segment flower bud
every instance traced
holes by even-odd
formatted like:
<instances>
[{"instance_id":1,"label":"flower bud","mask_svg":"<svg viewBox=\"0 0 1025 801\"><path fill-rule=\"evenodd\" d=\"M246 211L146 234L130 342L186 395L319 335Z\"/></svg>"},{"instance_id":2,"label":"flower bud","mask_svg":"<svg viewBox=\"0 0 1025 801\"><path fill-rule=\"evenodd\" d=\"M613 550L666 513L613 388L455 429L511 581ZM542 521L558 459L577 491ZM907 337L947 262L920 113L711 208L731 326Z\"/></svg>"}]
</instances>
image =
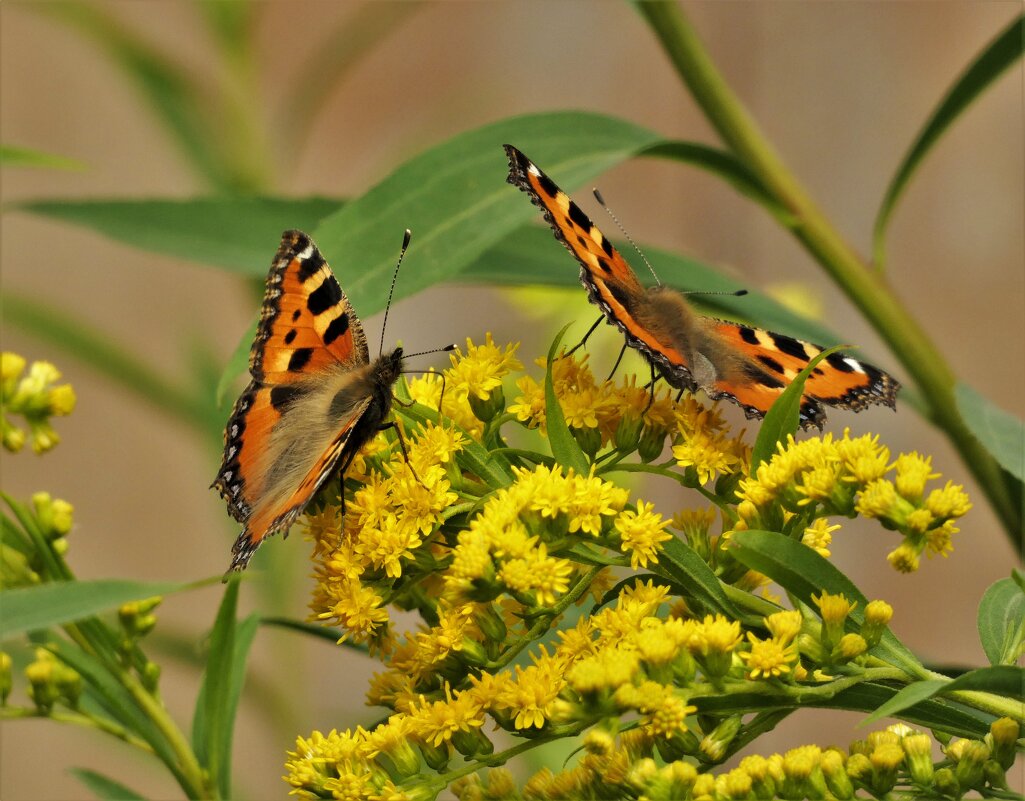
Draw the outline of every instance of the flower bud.
<instances>
[{"instance_id":1,"label":"flower bud","mask_svg":"<svg viewBox=\"0 0 1025 801\"><path fill-rule=\"evenodd\" d=\"M745 771L752 780L752 789L754 796L758 799L775 799L778 789L769 769L770 763L766 758L760 755L751 755L741 760L740 769Z\"/></svg>"},{"instance_id":2,"label":"flower bud","mask_svg":"<svg viewBox=\"0 0 1025 801\"><path fill-rule=\"evenodd\" d=\"M55 663L54 673L55 683L60 698L72 709L77 709L83 686L82 679L78 672L63 663Z\"/></svg>"},{"instance_id":3,"label":"flower bud","mask_svg":"<svg viewBox=\"0 0 1025 801\"><path fill-rule=\"evenodd\" d=\"M867 645L863 637L860 634L848 633L843 635L831 653L831 661L842 663L848 662L864 654L867 649Z\"/></svg>"},{"instance_id":4,"label":"flower bud","mask_svg":"<svg viewBox=\"0 0 1025 801\"><path fill-rule=\"evenodd\" d=\"M913 780L918 784L924 787L930 787L934 774L934 767L931 754L932 740L927 734L912 734L902 738L901 744L905 752L908 770Z\"/></svg>"},{"instance_id":5,"label":"flower bud","mask_svg":"<svg viewBox=\"0 0 1025 801\"><path fill-rule=\"evenodd\" d=\"M996 720L990 725L990 734L993 756L1006 771L1014 764L1016 753L1016 742L1020 734L1020 725L1011 718L1004 717Z\"/></svg>"},{"instance_id":6,"label":"flower bud","mask_svg":"<svg viewBox=\"0 0 1025 801\"><path fill-rule=\"evenodd\" d=\"M140 679L143 686L148 692L153 693L157 692L161 672L161 668L158 664L151 661L147 661L140 673Z\"/></svg>"},{"instance_id":7,"label":"flower bud","mask_svg":"<svg viewBox=\"0 0 1025 801\"><path fill-rule=\"evenodd\" d=\"M647 463L652 461L660 456L665 446L666 432L663 428L659 427L646 426L641 435L638 445L638 454L643 462Z\"/></svg>"},{"instance_id":8,"label":"flower bud","mask_svg":"<svg viewBox=\"0 0 1025 801\"><path fill-rule=\"evenodd\" d=\"M904 752L900 745L891 742L878 745L869 757L873 769L874 777L872 788L877 795L884 795L890 792L896 783L898 768L904 763Z\"/></svg>"},{"instance_id":9,"label":"flower bud","mask_svg":"<svg viewBox=\"0 0 1025 801\"><path fill-rule=\"evenodd\" d=\"M983 766L983 779L986 784L995 789L1008 790L1009 788L1006 778L1005 769L994 759L987 759Z\"/></svg>"},{"instance_id":10,"label":"flower bud","mask_svg":"<svg viewBox=\"0 0 1025 801\"><path fill-rule=\"evenodd\" d=\"M501 801L517 797L517 790L514 778L509 770L502 768L494 768L488 772L487 779L487 789L485 795L486 798Z\"/></svg>"},{"instance_id":11,"label":"flower bud","mask_svg":"<svg viewBox=\"0 0 1025 801\"><path fill-rule=\"evenodd\" d=\"M472 391L468 393L467 399L475 417L482 422L486 423L491 421L495 416L505 411L506 404L503 389L501 384L489 393L487 398L480 398Z\"/></svg>"},{"instance_id":12,"label":"flower bud","mask_svg":"<svg viewBox=\"0 0 1025 801\"><path fill-rule=\"evenodd\" d=\"M932 785L935 790L943 797L960 798L962 792L959 784L952 769L947 766L936 771L934 777Z\"/></svg>"},{"instance_id":13,"label":"flower bud","mask_svg":"<svg viewBox=\"0 0 1025 801\"><path fill-rule=\"evenodd\" d=\"M38 521L45 537L51 542L69 533L73 523L73 505L61 499L52 499L48 492L38 492L32 495L31 501Z\"/></svg>"},{"instance_id":14,"label":"flower bud","mask_svg":"<svg viewBox=\"0 0 1025 801\"><path fill-rule=\"evenodd\" d=\"M54 674L55 666L53 660L43 657L29 664L24 671L29 682L28 693L40 713L45 715L49 714L60 695L57 688Z\"/></svg>"},{"instance_id":15,"label":"flower bud","mask_svg":"<svg viewBox=\"0 0 1025 801\"><path fill-rule=\"evenodd\" d=\"M865 609L864 620L860 632L869 649L874 647L880 640L893 615L893 608L887 602L880 600L874 600L869 602Z\"/></svg>"},{"instance_id":16,"label":"flower bud","mask_svg":"<svg viewBox=\"0 0 1025 801\"><path fill-rule=\"evenodd\" d=\"M742 720L739 715L728 718L720 723L700 741L700 752L711 762L720 762L725 756L728 748L741 728Z\"/></svg>"},{"instance_id":17,"label":"flower bud","mask_svg":"<svg viewBox=\"0 0 1025 801\"><path fill-rule=\"evenodd\" d=\"M469 758L490 755L494 750L494 745L479 728L474 728L468 731L461 729L453 733L452 740L453 747L461 754Z\"/></svg>"},{"instance_id":18,"label":"flower bud","mask_svg":"<svg viewBox=\"0 0 1025 801\"><path fill-rule=\"evenodd\" d=\"M843 753L835 749L828 749L822 753L820 760L820 767L830 793L839 801L847 801L854 798L854 789L845 769Z\"/></svg>"},{"instance_id":19,"label":"flower bud","mask_svg":"<svg viewBox=\"0 0 1025 801\"><path fill-rule=\"evenodd\" d=\"M597 428L588 427L580 428L574 426L570 429L574 438L577 442L583 452L587 455L589 459L593 459L600 448L602 443L602 436L600 430Z\"/></svg>"},{"instance_id":20,"label":"flower bud","mask_svg":"<svg viewBox=\"0 0 1025 801\"><path fill-rule=\"evenodd\" d=\"M960 750L960 756L954 770L954 774L960 787L966 790L980 785L983 779L983 767L990 754L989 748L981 741L970 740L964 741L964 745Z\"/></svg>"},{"instance_id":21,"label":"flower bud","mask_svg":"<svg viewBox=\"0 0 1025 801\"><path fill-rule=\"evenodd\" d=\"M638 448L644 425L643 419L628 411L620 420L614 435L614 443L617 450L624 453L630 453Z\"/></svg>"},{"instance_id":22,"label":"flower bud","mask_svg":"<svg viewBox=\"0 0 1025 801\"><path fill-rule=\"evenodd\" d=\"M6 652L0 651L0 707L5 706L13 686L12 663L11 657Z\"/></svg>"},{"instance_id":23,"label":"flower bud","mask_svg":"<svg viewBox=\"0 0 1025 801\"><path fill-rule=\"evenodd\" d=\"M24 445L25 439L25 432L8 421L5 416L0 415L0 436L2 436L2 444L5 449L12 453L18 453Z\"/></svg>"},{"instance_id":24,"label":"flower bud","mask_svg":"<svg viewBox=\"0 0 1025 801\"><path fill-rule=\"evenodd\" d=\"M450 758L448 745L446 744L435 746L425 742L421 742L417 744L426 764L437 772L443 772L446 768Z\"/></svg>"}]
</instances>

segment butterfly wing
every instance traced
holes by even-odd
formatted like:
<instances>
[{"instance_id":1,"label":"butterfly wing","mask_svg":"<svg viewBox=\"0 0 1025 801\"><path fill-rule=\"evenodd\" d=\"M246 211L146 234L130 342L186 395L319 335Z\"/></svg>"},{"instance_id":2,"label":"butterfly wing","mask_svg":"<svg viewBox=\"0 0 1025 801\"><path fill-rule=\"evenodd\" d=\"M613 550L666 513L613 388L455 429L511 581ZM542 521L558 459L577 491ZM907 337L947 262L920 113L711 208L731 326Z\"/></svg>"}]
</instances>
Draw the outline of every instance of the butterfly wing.
<instances>
[{"instance_id":1,"label":"butterfly wing","mask_svg":"<svg viewBox=\"0 0 1025 801\"><path fill-rule=\"evenodd\" d=\"M762 417L776 398L823 348L788 336L726 321L708 320L716 337L728 347L744 357L747 380L740 381L734 376L725 376L715 383L714 390L742 405L750 417ZM894 408L900 384L888 374L871 365L841 353L835 353L828 356L815 367L806 381L801 409L801 426L815 425L821 428L826 417L821 404L859 411L874 403Z\"/></svg>"},{"instance_id":2,"label":"butterfly wing","mask_svg":"<svg viewBox=\"0 0 1025 801\"><path fill-rule=\"evenodd\" d=\"M250 354L251 381L236 402L225 430L222 464L212 485L226 501L231 515L246 526L236 545L236 552L245 539L250 555L262 539L290 524L326 476L335 468L345 442L345 436L370 402L365 391L342 408L331 408L331 400L369 361L365 335L355 313L319 251L308 236L298 231L285 231L268 276L259 326ZM312 432L301 421L312 416L319 429ZM296 412L324 407L316 414ZM320 476L320 481L310 482L309 476Z\"/></svg>"},{"instance_id":3,"label":"butterfly wing","mask_svg":"<svg viewBox=\"0 0 1025 801\"><path fill-rule=\"evenodd\" d=\"M527 193L533 203L540 208L558 240L562 242L580 264L580 278L588 293L590 301L600 308L609 322L621 330L629 345L639 350L666 374L678 376L682 386L691 387L686 358L672 343L657 335L657 329L645 319L650 308L646 291L627 262L575 202L519 150L510 145L504 145L511 166L507 181Z\"/></svg>"}]
</instances>

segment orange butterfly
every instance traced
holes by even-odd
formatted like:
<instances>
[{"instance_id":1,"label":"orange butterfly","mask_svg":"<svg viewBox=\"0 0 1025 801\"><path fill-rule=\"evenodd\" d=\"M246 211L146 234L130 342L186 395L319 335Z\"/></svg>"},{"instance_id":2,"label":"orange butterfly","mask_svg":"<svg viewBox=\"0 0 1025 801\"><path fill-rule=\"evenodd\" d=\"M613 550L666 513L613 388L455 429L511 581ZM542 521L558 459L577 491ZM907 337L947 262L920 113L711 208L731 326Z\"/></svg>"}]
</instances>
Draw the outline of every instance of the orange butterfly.
<instances>
[{"instance_id":1,"label":"orange butterfly","mask_svg":"<svg viewBox=\"0 0 1025 801\"><path fill-rule=\"evenodd\" d=\"M504 145L511 166L507 181L523 190L543 212L555 235L580 262L580 277L591 302L600 307L608 322L624 333L627 342L650 362L652 369L677 389L702 390L713 400L728 399L740 405L748 418L761 418L793 379L824 348L778 333L696 314L679 291L663 286L644 288L629 265L588 217L559 187L522 153L511 145ZM859 411L874 403L894 408L900 383L880 369L838 352L822 360L807 379L800 409L801 427L822 426L826 419L822 404Z\"/></svg>"},{"instance_id":2,"label":"orange butterfly","mask_svg":"<svg viewBox=\"0 0 1025 801\"><path fill-rule=\"evenodd\" d=\"M259 326L250 354L251 381L236 402L225 430L222 464L213 485L227 502L229 513L244 526L233 547L232 570L242 570L264 539L289 527L332 473L344 473L362 446L379 431L392 406L392 388L403 367L402 347L371 362L362 325L322 256L306 233L286 230L268 275ZM407 230L403 253L410 238Z\"/></svg>"}]
</instances>

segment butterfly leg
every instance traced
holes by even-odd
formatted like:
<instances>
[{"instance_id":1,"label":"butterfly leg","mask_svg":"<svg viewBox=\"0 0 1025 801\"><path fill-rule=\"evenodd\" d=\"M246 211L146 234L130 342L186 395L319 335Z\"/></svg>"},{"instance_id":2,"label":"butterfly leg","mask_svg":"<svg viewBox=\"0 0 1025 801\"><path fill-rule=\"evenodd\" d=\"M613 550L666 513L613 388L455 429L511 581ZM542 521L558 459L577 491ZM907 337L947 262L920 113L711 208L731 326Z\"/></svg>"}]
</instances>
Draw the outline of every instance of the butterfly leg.
<instances>
[{"instance_id":1,"label":"butterfly leg","mask_svg":"<svg viewBox=\"0 0 1025 801\"><path fill-rule=\"evenodd\" d=\"M606 381L611 381L620 364L623 357L626 351L627 346L625 342L624 343L614 365L607 378Z\"/></svg>"},{"instance_id":2,"label":"butterfly leg","mask_svg":"<svg viewBox=\"0 0 1025 801\"><path fill-rule=\"evenodd\" d=\"M394 419L380 426L377 431L384 431L390 429L395 429L399 445L405 461L413 476L420 485L426 488L423 482L418 475L409 460L404 438L402 427Z\"/></svg>"},{"instance_id":3,"label":"butterfly leg","mask_svg":"<svg viewBox=\"0 0 1025 801\"><path fill-rule=\"evenodd\" d=\"M648 384L649 392L649 400L642 414L642 416L648 412L653 404L655 395L655 386L658 379L654 364L650 364L651 375L651 379Z\"/></svg>"},{"instance_id":4,"label":"butterfly leg","mask_svg":"<svg viewBox=\"0 0 1025 801\"><path fill-rule=\"evenodd\" d=\"M572 348L563 354L563 358L568 357L585 344L588 339L604 318L603 314L593 323L580 341Z\"/></svg>"}]
</instances>

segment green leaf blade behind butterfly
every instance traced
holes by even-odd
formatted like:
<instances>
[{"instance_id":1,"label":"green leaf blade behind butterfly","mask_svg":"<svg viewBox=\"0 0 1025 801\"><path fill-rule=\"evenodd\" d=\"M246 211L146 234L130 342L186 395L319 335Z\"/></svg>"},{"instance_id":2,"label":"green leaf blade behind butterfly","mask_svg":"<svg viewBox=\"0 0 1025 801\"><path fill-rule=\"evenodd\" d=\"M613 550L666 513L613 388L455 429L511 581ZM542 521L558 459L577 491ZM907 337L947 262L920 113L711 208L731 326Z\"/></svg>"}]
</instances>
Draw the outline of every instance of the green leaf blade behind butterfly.
<instances>
[{"instance_id":1,"label":"green leaf blade behind butterfly","mask_svg":"<svg viewBox=\"0 0 1025 801\"><path fill-rule=\"evenodd\" d=\"M75 171L81 171L86 169L86 165L80 161L69 157L47 153L32 149L8 145L0 145L0 165L16 167L34 167Z\"/></svg>"},{"instance_id":2,"label":"green leaf blade behind butterfly","mask_svg":"<svg viewBox=\"0 0 1025 801\"><path fill-rule=\"evenodd\" d=\"M873 260L878 269L883 267L885 255L885 238L892 215L897 203L919 165L940 138L966 108L975 100L1012 64L1021 57L1025 43L1025 16L1019 16L988 44L954 83L924 125L903 158L887 189L879 209L873 231Z\"/></svg>"},{"instance_id":3,"label":"green leaf blade behind butterfly","mask_svg":"<svg viewBox=\"0 0 1025 801\"><path fill-rule=\"evenodd\" d=\"M119 242L174 258L216 266L244 275L263 277L267 274L283 231L295 228L310 232L344 204L342 200L322 197L295 198L263 197L202 197L189 200L35 201L18 204L12 208L91 229Z\"/></svg>"},{"instance_id":4,"label":"green leaf blade behind butterfly","mask_svg":"<svg viewBox=\"0 0 1025 801\"><path fill-rule=\"evenodd\" d=\"M95 796L103 801L145 801L144 796L109 777L92 770L83 768L73 768L69 771L84 784Z\"/></svg>"},{"instance_id":5,"label":"green leaf blade behind butterfly","mask_svg":"<svg viewBox=\"0 0 1025 801\"><path fill-rule=\"evenodd\" d=\"M553 363L558 357L559 345L569 325L567 325L556 336L548 352L545 379L545 404L546 432L553 455L562 467L573 469L578 476L588 476L590 469L587 458L567 424L556 393L553 378Z\"/></svg>"},{"instance_id":6,"label":"green leaf blade behind butterfly","mask_svg":"<svg viewBox=\"0 0 1025 801\"><path fill-rule=\"evenodd\" d=\"M662 139L658 134L613 117L581 112L555 112L511 118L458 135L411 158L373 188L324 221L314 232L314 239L330 263L345 259L346 268L337 270L337 277L360 315L369 315L383 308L404 229L412 229L413 238L394 297L406 297L426 287L455 278L465 266L538 212L505 179L509 168L501 146L507 142L523 148L572 186L589 180Z\"/></svg>"},{"instance_id":7,"label":"green leaf blade behind butterfly","mask_svg":"<svg viewBox=\"0 0 1025 801\"><path fill-rule=\"evenodd\" d=\"M1003 469L1020 482L1025 480L1025 422L995 405L964 382L959 382L955 387L955 394L959 410L971 431L994 457Z\"/></svg>"}]
</instances>

